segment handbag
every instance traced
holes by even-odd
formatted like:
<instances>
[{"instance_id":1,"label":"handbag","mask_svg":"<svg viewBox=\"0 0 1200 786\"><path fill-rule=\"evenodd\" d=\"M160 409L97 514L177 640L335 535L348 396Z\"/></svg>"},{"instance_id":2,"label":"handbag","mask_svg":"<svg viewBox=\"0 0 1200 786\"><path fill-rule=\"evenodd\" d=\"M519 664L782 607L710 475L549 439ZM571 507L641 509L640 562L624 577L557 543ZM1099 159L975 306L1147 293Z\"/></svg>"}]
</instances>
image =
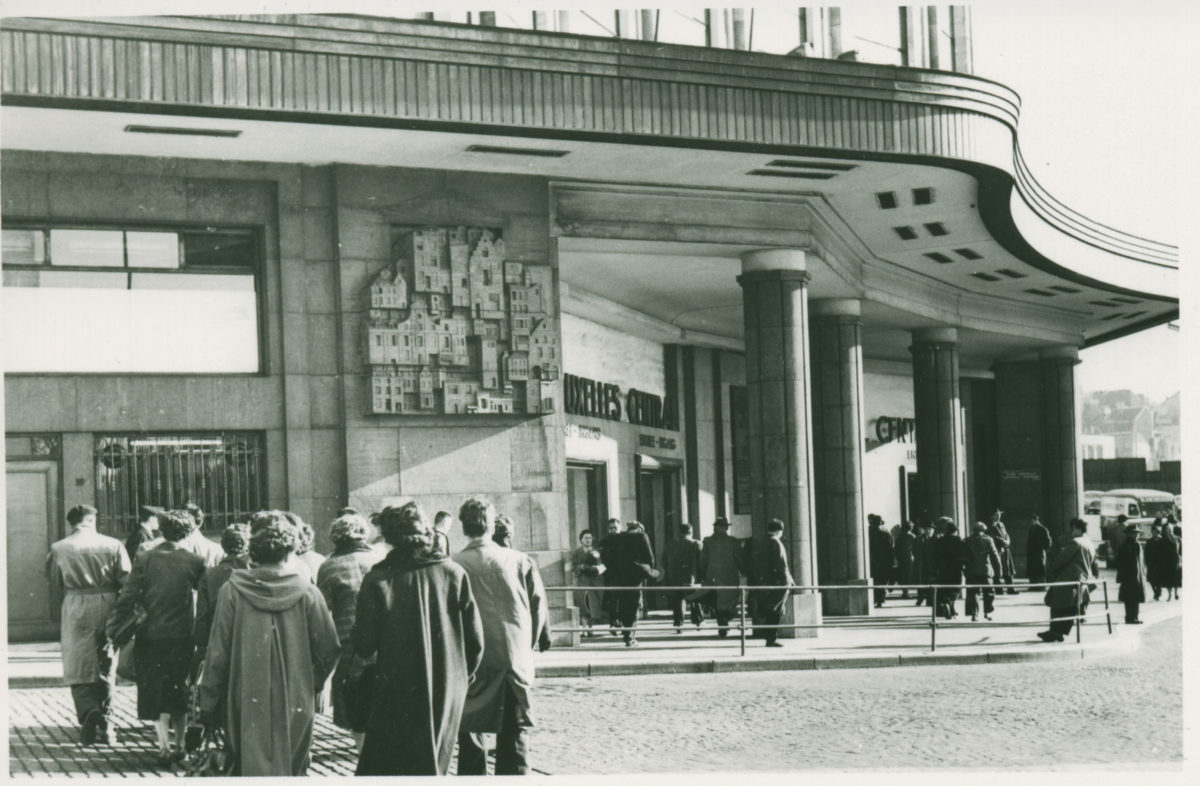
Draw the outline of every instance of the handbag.
<instances>
[{"instance_id":1,"label":"handbag","mask_svg":"<svg viewBox=\"0 0 1200 786\"><path fill-rule=\"evenodd\" d=\"M197 749L186 756L184 760L184 777L225 777L233 774L234 758L228 747L224 729L218 728L205 728L202 741Z\"/></svg>"},{"instance_id":2,"label":"handbag","mask_svg":"<svg viewBox=\"0 0 1200 786\"><path fill-rule=\"evenodd\" d=\"M132 683L136 681L136 663L134 655L134 647L132 642L128 642L119 649L116 673L119 679Z\"/></svg>"},{"instance_id":3,"label":"handbag","mask_svg":"<svg viewBox=\"0 0 1200 786\"><path fill-rule=\"evenodd\" d=\"M350 727L356 729L364 729L370 714L372 700L375 692L375 685L378 668L377 664L373 662L365 665L357 676L347 675L343 682L343 694L345 698L345 713L347 721Z\"/></svg>"}]
</instances>

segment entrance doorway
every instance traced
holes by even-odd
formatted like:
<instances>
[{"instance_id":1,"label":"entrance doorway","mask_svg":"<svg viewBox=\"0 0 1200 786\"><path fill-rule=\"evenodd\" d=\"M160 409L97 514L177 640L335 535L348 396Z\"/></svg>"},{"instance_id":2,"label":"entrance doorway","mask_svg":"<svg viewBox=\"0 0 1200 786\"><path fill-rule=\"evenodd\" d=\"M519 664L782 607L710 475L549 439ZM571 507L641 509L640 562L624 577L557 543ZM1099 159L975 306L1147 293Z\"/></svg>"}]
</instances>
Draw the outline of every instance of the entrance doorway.
<instances>
[{"instance_id":1,"label":"entrance doorway","mask_svg":"<svg viewBox=\"0 0 1200 786\"><path fill-rule=\"evenodd\" d=\"M638 520L642 522L650 541L657 565L661 566L666 545L674 538L680 524L681 494L679 469L668 467L647 468L644 464L638 471L637 498ZM659 592L646 592L644 598L649 611L660 608Z\"/></svg>"},{"instance_id":2,"label":"entrance doorway","mask_svg":"<svg viewBox=\"0 0 1200 786\"><path fill-rule=\"evenodd\" d=\"M605 532L605 523L608 517L607 488L607 466L603 463L567 462L567 482L569 531L571 536L570 549L579 547L579 539L583 532L590 531L593 536L593 546L597 547Z\"/></svg>"},{"instance_id":3,"label":"entrance doorway","mask_svg":"<svg viewBox=\"0 0 1200 786\"><path fill-rule=\"evenodd\" d=\"M57 462L50 460L10 460L6 464L7 567L8 641L54 640L59 636L58 624L62 589L51 584L43 571L50 544L61 536L59 509L59 471Z\"/></svg>"}]
</instances>

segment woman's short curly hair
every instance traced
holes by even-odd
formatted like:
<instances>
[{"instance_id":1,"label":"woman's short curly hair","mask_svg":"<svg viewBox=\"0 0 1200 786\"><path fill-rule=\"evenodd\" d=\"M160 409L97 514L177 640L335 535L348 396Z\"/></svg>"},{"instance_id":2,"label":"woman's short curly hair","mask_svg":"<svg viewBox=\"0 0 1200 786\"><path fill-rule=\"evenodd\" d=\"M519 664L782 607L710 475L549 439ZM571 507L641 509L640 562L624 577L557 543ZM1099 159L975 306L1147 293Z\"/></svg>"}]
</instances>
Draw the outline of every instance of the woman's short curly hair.
<instances>
[{"instance_id":1,"label":"woman's short curly hair","mask_svg":"<svg viewBox=\"0 0 1200 786\"><path fill-rule=\"evenodd\" d=\"M336 548L355 543L365 543L369 537L370 525L363 516L356 514L348 514L341 516L332 523L330 530L330 538Z\"/></svg>"},{"instance_id":2,"label":"woman's short curly hair","mask_svg":"<svg viewBox=\"0 0 1200 786\"><path fill-rule=\"evenodd\" d=\"M299 539L296 527L280 514L273 522L265 524L254 531L249 543L249 556L255 564L275 564L284 560L289 553L294 553Z\"/></svg>"},{"instance_id":3,"label":"woman's short curly hair","mask_svg":"<svg viewBox=\"0 0 1200 786\"><path fill-rule=\"evenodd\" d=\"M247 554L251 535L250 526L245 523L234 523L226 527L222 534L221 545L227 556L235 557Z\"/></svg>"},{"instance_id":4,"label":"woman's short curly hair","mask_svg":"<svg viewBox=\"0 0 1200 786\"><path fill-rule=\"evenodd\" d=\"M180 510L165 511L159 518L161 533L165 539L172 542L179 542L188 536L197 526L193 516L186 511Z\"/></svg>"},{"instance_id":5,"label":"woman's short curly hair","mask_svg":"<svg viewBox=\"0 0 1200 786\"><path fill-rule=\"evenodd\" d=\"M284 512L279 510L261 510L251 515L249 521L250 530L252 535L261 529L281 521L290 525L290 521Z\"/></svg>"},{"instance_id":6,"label":"woman's short curly hair","mask_svg":"<svg viewBox=\"0 0 1200 786\"><path fill-rule=\"evenodd\" d=\"M385 541L394 546L398 545L402 538L424 535L427 539L431 539L431 534L422 509L418 503L410 502L398 507L389 506L379 513L376 520L376 524Z\"/></svg>"}]
</instances>

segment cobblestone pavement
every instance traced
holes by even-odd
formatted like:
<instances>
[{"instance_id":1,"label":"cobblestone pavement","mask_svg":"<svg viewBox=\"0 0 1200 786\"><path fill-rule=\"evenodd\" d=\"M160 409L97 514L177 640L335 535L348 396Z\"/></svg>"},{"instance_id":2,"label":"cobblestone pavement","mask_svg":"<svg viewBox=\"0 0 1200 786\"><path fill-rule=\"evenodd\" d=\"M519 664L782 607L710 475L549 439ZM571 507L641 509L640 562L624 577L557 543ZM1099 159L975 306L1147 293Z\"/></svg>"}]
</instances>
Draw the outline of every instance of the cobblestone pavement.
<instances>
[{"instance_id":1,"label":"cobblestone pavement","mask_svg":"<svg viewBox=\"0 0 1200 786\"><path fill-rule=\"evenodd\" d=\"M982 768L1020 767L1050 769L1139 765L1140 769L1172 768L1182 761L1181 618L1148 627L1140 650L1096 659L985 665L617 677L539 680L530 759L539 771L557 774L815 770ZM135 719L135 689L120 687L114 708L121 737L118 746L80 749L69 692L64 688L10 689L10 773L17 775L157 776L167 774L154 764L152 728ZM311 775L349 775L354 769L353 739L318 716Z\"/></svg>"},{"instance_id":2,"label":"cobblestone pavement","mask_svg":"<svg viewBox=\"0 0 1200 786\"><path fill-rule=\"evenodd\" d=\"M1172 767L1182 761L1181 619L1175 618L1147 628L1140 650L1093 660L956 666L688 675L663 675L543 680L537 686L531 762L554 774L808 770L815 769L1072 768L1144 762L1143 768Z\"/></svg>"}]
</instances>

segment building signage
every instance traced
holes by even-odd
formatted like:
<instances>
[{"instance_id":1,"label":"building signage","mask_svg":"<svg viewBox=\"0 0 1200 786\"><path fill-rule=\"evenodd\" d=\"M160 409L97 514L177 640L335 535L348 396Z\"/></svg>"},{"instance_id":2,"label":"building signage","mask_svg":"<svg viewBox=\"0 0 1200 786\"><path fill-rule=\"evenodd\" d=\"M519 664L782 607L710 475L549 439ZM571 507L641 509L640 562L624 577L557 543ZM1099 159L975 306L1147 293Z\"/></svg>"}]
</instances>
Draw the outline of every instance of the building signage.
<instances>
[{"instance_id":1,"label":"building signage","mask_svg":"<svg viewBox=\"0 0 1200 786\"><path fill-rule=\"evenodd\" d=\"M677 446L676 440L673 438L658 436L651 434L639 434L639 446L646 448L654 448L670 450L675 450Z\"/></svg>"},{"instance_id":2,"label":"building signage","mask_svg":"<svg viewBox=\"0 0 1200 786\"><path fill-rule=\"evenodd\" d=\"M602 440L602 431L598 428L571 423L564 425L564 433L567 438L594 440Z\"/></svg>"},{"instance_id":3,"label":"building signage","mask_svg":"<svg viewBox=\"0 0 1200 786\"><path fill-rule=\"evenodd\" d=\"M673 410L663 397L633 389L623 395L619 386L564 373L564 411L569 414L600 418L620 422L623 415L630 424L673 430L678 428Z\"/></svg>"},{"instance_id":4,"label":"building signage","mask_svg":"<svg viewBox=\"0 0 1200 786\"><path fill-rule=\"evenodd\" d=\"M1008 469L1002 471L1002 480L1007 481L1041 481L1040 470L1024 470Z\"/></svg>"},{"instance_id":5,"label":"building signage","mask_svg":"<svg viewBox=\"0 0 1200 786\"><path fill-rule=\"evenodd\" d=\"M907 442L916 442L915 429L916 421L912 418L881 416L875 420L874 432L878 442L882 444L894 441Z\"/></svg>"}]
</instances>

